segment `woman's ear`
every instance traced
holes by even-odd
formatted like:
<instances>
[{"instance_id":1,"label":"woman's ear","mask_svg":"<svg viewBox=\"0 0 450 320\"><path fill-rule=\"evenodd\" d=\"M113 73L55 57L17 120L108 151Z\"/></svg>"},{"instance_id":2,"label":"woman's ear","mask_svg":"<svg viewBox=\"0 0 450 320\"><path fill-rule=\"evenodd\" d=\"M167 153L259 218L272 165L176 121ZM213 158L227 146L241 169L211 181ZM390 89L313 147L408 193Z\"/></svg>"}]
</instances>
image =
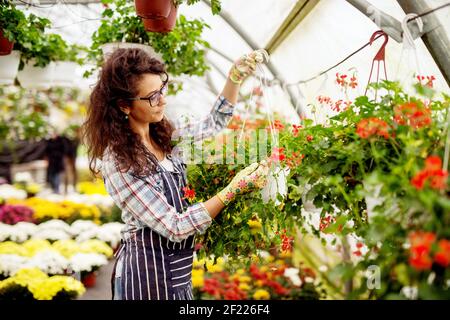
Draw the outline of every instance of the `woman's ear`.
<instances>
[{"instance_id":1,"label":"woman's ear","mask_svg":"<svg viewBox=\"0 0 450 320\"><path fill-rule=\"evenodd\" d=\"M118 106L123 113L128 115L129 114L131 110L131 106L126 102L123 100L119 100L117 103Z\"/></svg>"}]
</instances>

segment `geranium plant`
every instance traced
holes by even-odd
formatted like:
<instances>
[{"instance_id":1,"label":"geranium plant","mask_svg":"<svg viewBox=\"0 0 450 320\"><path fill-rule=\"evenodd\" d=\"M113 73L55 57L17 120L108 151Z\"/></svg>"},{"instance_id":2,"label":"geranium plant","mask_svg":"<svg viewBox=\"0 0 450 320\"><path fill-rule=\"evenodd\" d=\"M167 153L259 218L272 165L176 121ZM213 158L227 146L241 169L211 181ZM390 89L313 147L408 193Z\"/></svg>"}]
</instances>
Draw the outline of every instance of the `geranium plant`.
<instances>
[{"instance_id":1,"label":"geranium plant","mask_svg":"<svg viewBox=\"0 0 450 320\"><path fill-rule=\"evenodd\" d=\"M403 288L417 288L419 298L445 297L448 290L448 243L450 231L450 206L447 168L442 167L448 156L445 152L450 97L444 93L439 97L430 85L417 83L417 96L406 94L398 83L386 81L370 86L385 93L378 101L362 95L352 101L334 101L329 97L322 96L317 100L321 108L329 108L334 114L321 124L305 118L300 124L273 123L279 134L279 143L270 158L275 157L283 167L290 167L287 197L278 197L279 203L263 203L257 194L241 197L221 213L204 235L199 238L204 253L239 255L245 256L259 247L272 248L275 244L279 249L286 245L286 237L292 237L294 228L298 228L301 234L310 234L320 238L324 246L332 246L342 257L341 263L331 266L331 272L321 274L341 297L362 298L375 298L406 297ZM236 165L216 165L207 164L193 166L190 170L191 181L202 181L196 187L196 200L202 200L213 195L226 184L240 167ZM379 287L366 286L367 277L364 272L373 264L380 270ZM357 247L351 248L349 238L359 239ZM319 216L315 219L313 212L308 212L312 204ZM258 224L258 232L252 232L250 225ZM288 232L281 238L284 227ZM347 90L356 79L350 80ZM421 240L424 233L427 240Z\"/></svg>"}]
</instances>

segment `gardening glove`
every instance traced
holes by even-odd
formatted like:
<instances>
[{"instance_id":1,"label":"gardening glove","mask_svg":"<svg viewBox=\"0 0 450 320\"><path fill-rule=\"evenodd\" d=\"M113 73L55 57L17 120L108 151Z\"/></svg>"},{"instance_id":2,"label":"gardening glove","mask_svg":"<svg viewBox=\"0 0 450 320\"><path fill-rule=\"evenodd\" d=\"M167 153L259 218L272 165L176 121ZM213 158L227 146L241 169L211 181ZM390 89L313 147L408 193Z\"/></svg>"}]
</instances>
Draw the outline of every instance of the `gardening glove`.
<instances>
[{"instance_id":1,"label":"gardening glove","mask_svg":"<svg viewBox=\"0 0 450 320\"><path fill-rule=\"evenodd\" d=\"M266 161L262 161L259 163L255 162L250 165L239 172L236 175L228 185L224 189L220 191L217 195L222 202L226 205L233 201L236 195L243 194L254 190L263 188L267 182L267 176L269 172L269 166Z\"/></svg>"},{"instance_id":2,"label":"gardening glove","mask_svg":"<svg viewBox=\"0 0 450 320\"><path fill-rule=\"evenodd\" d=\"M264 62L264 57L268 57L267 53L264 49L260 49L254 51L239 58L233 65L229 73L229 79L234 83L240 85L249 75L253 74L256 70L256 64Z\"/></svg>"}]
</instances>

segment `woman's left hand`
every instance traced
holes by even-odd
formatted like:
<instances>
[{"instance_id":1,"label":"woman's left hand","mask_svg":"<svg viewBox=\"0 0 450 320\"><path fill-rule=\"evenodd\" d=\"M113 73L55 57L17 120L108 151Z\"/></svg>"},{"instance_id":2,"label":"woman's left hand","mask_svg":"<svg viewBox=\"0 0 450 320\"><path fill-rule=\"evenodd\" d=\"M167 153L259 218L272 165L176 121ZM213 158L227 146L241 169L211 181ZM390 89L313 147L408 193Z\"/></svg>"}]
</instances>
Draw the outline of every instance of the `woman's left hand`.
<instances>
[{"instance_id":1,"label":"woman's left hand","mask_svg":"<svg viewBox=\"0 0 450 320\"><path fill-rule=\"evenodd\" d=\"M256 71L256 64L264 62L264 50L260 49L254 51L239 58L233 65L229 73L229 79L234 83L240 85L245 79Z\"/></svg>"}]
</instances>

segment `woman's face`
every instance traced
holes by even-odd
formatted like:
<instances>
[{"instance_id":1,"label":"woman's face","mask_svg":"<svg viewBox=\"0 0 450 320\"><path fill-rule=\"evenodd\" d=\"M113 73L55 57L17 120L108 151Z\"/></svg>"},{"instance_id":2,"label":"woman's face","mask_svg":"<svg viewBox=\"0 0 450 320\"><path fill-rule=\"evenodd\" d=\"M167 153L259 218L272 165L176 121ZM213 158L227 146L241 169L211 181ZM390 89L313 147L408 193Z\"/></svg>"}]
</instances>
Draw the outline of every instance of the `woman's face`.
<instances>
[{"instance_id":1,"label":"woman's face","mask_svg":"<svg viewBox=\"0 0 450 320\"><path fill-rule=\"evenodd\" d=\"M161 99L155 101L151 106L148 100L138 100L132 101L132 106L129 115L129 120L141 123L150 123L159 122L163 119L166 102L164 95L161 95ZM144 74L137 83L137 90L138 92L137 97L146 98L154 94L158 95L157 91L160 91L163 85L163 81L160 75L152 74Z\"/></svg>"}]
</instances>

